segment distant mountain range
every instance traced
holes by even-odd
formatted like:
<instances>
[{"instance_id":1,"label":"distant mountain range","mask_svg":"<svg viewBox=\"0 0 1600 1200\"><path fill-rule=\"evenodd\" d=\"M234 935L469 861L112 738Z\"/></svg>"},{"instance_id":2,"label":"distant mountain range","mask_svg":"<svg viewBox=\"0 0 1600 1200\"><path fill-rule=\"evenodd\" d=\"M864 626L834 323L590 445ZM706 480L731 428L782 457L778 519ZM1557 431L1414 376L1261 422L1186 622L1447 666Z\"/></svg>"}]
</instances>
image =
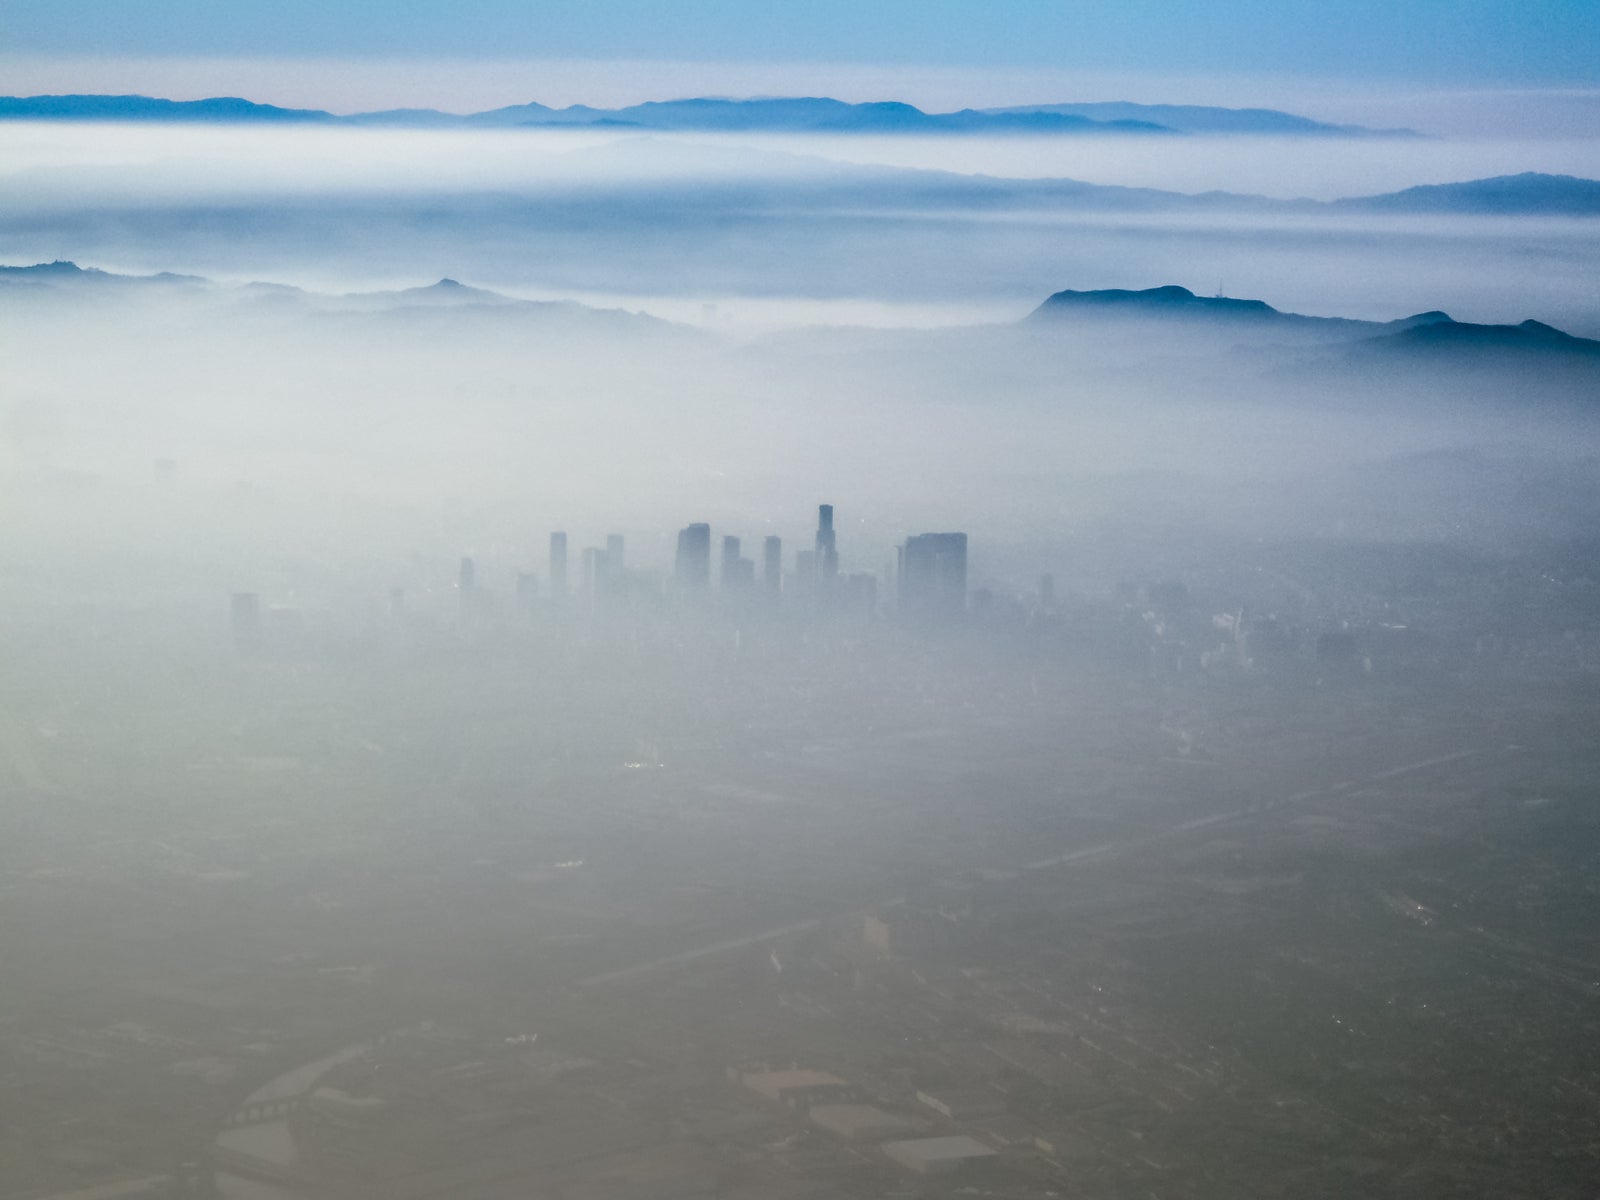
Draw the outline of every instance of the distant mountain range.
<instances>
[{"instance_id":1,"label":"distant mountain range","mask_svg":"<svg viewBox=\"0 0 1600 1200\"><path fill-rule=\"evenodd\" d=\"M1182 286L1168 285L1144 290L1105 289L1084 291L1066 290L1051 295L1033 314L1034 318L1146 316L1166 320L1181 319L1284 326L1292 325L1322 328L1342 334L1394 330L1422 324L1452 321L1446 313L1433 311L1391 322L1374 322L1345 318L1318 317L1282 312L1261 300L1199 295Z\"/></svg>"},{"instance_id":2,"label":"distant mountain range","mask_svg":"<svg viewBox=\"0 0 1600 1200\"><path fill-rule=\"evenodd\" d=\"M1466 182L1419 186L1384 195L1335 201L1334 207L1367 212L1410 214L1446 213L1492 215L1600 215L1600 181L1570 176L1530 172Z\"/></svg>"},{"instance_id":3,"label":"distant mountain range","mask_svg":"<svg viewBox=\"0 0 1600 1200\"><path fill-rule=\"evenodd\" d=\"M1181 286L1171 285L1136 291L1118 289L1058 292L1046 299L1028 320L1047 323L1054 320L1140 317L1153 320L1290 330L1326 335L1328 340L1349 340L1370 351L1426 351L1438 354L1496 351L1600 357L1600 341L1576 337L1532 319L1513 325L1461 323L1437 309L1388 322L1312 316L1283 312L1259 300L1200 296Z\"/></svg>"},{"instance_id":4,"label":"distant mountain range","mask_svg":"<svg viewBox=\"0 0 1600 1200\"><path fill-rule=\"evenodd\" d=\"M1600 361L1600 341L1576 337L1533 319L1507 325L1459 322L1438 309L1387 322L1285 313L1258 299L1201 296L1179 285L1143 289L1065 290L1049 296L1022 324L1041 330L1058 321L1137 320L1237 332L1243 330L1295 334L1296 343L1342 344L1364 354L1403 353L1414 358L1468 361L1485 353L1515 359L1537 356ZM593 308L572 302L522 300L446 278L431 285L388 291L326 295L278 284L222 285L198 276L164 273L147 276L121 275L60 261L24 266L0 266L0 295L38 288L60 293L102 288L120 292L141 288L218 292L246 299L297 303L315 311L394 312L447 309L491 310L508 316L540 314L626 322L639 327L668 328L670 324L645 315Z\"/></svg>"},{"instance_id":5,"label":"distant mountain range","mask_svg":"<svg viewBox=\"0 0 1600 1200\"><path fill-rule=\"evenodd\" d=\"M1066 178L1019 178L850 163L778 150L683 143L652 147L642 137L572 152L569 163L591 158L599 169L660 160L661 177L649 179L650 203L659 212L673 198L693 191L697 210L737 197L741 207L781 204L970 208L1113 212L1224 211L1393 215L1600 216L1600 181L1538 172L1414 187L1392 193L1332 200L1282 199L1220 190L1194 194L1152 188L1097 184ZM231 99L179 102L138 97L79 96L0 99L0 120L135 121L325 123L348 126L512 128L529 125L633 128L642 132L670 130L847 130L882 133L897 121L930 117L905 105L847 105L831 100L679 101L607 110L526 105L461 117L425 110L403 110L338 117L324 112L279 108ZM1068 113L1040 112L1052 121L1081 120L1102 133L1113 127L1081 112L1111 114L1147 110L1183 124L1181 128L1151 125L1143 133L1170 134L1198 132L1372 134L1352 127L1324 126L1290 114L1259 110L1115 104L1054 105ZM1013 120L1012 109L949 116L948 131L983 132L976 117ZM611 185L585 202L613 207L625 189ZM746 178L771 171L782 175L782 189ZM701 165L716 170L702 179L692 169Z\"/></svg>"},{"instance_id":6,"label":"distant mountain range","mask_svg":"<svg viewBox=\"0 0 1600 1200\"><path fill-rule=\"evenodd\" d=\"M578 105L557 109L533 102L470 114L452 114L430 109L402 109L344 115L319 110L282 108L230 97L177 101L141 96L67 95L0 98L0 119L22 120L328 124L425 128L530 128L591 127L670 131L727 132L924 134L1143 135L1211 134L1367 137L1418 135L1408 130L1375 130L1357 126L1330 124L1275 110L1140 104L1125 102L1054 104L932 113L901 102L848 103L829 98L683 99L607 109Z\"/></svg>"},{"instance_id":7,"label":"distant mountain range","mask_svg":"<svg viewBox=\"0 0 1600 1200\"><path fill-rule=\"evenodd\" d=\"M1397 192L1327 201L1274 199L1257 195L1216 191L1196 194L1092 184L1062 179L1030 180L944 174L952 191L970 191L975 199L1003 199L1025 206L1077 207L1134 211L1247 209L1264 212L1343 212L1377 215L1547 216L1600 217L1600 181L1571 176L1529 172L1522 174L1414 187Z\"/></svg>"},{"instance_id":8,"label":"distant mountain range","mask_svg":"<svg viewBox=\"0 0 1600 1200\"><path fill-rule=\"evenodd\" d=\"M265 311L286 309L318 314L363 313L394 316L425 315L430 311L474 312L512 319L534 318L563 325L605 326L649 334L673 330L686 334L692 330L643 313L590 306L569 300L539 301L517 298L443 278L430 285L394 290L338 294L318 293L288 285L257 282L240 284L222 283L204 277L164 272L152 275L123 275L62 260L25 266L0 266L0 298L24 299L45 294L65 299L98 296L213 296L218 302L233 301Z\"/></svg>"},{"instance_id":9,"label":"distant mountain range","mask_svg":"<svg viewBox=\"0 0 1600 1200\"><path fill-rule=\"evenodd\" d=\"M1139 104L1127 102L1092 102L1088 103L1056 104L983 110L992 114L1055 114L1081 117L1099 121L1141 121L1188 133L1235 134L1266 134L1300 136L1362 136L1417 137L1417 132L1406 129L1374 129L1353 125L1331 124L1276 110L1257 108L1236 109L1210 106Z\"/></svg>"}]
</instances>

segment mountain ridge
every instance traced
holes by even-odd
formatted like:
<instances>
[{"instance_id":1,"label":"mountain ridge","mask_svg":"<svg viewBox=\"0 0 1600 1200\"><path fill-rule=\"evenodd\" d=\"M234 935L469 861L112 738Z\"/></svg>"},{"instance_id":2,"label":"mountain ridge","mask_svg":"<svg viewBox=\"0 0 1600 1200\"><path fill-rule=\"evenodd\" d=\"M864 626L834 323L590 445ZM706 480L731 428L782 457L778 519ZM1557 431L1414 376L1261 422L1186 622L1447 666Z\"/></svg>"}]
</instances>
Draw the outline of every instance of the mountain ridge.
<instances>
[{"instance_id":1,"label":"mountain ridge","mask_svg":"<svg viewBox=\"0 0 1600 1200\"><path fill-rule=\"evenodd\" d=\"M827 97L733 98L698 97L648 102L610 110L578 104L559 109L534 102L463 114L413 107L339 115L325 110L285 108L228 96L183 101L137 95L70 94L0 97L0 120L254 122L433 128L460 127L633 127L657 130L772 132L973 133L1182 135L1187 133L1274 134L1356 137L1420 136L1408 130L1376 130L1354 125L1335 125L1276 110L1105 102L1016 106L935 113L898 101L851 103Z\"/></svg>"},{"instance_id":2,"label":"mountain ridge","mask_svg":"<svg viewBox=\"0 0 1600 1200\"><path fill-rule=\"evenodd\" d=\"M1052 294L1018 323L1024 326L1047 327L1056 319L1139 316L1153 319L1223 327L1298 328L1340 335L1330 340L1367 350L1482 351L1486 350L1545 351L1600 358L1600 340L1578 337L1531 318L1515 324L1460 323L1441 310L1431 310L1388 321L1285 312L1260 299L1200 295L1181 285L1171 284L1145 289L1067 289ZM357 310L380 308L403 310L450 308L550 310L632 316L660 325L674 324L647 315L594 307L567 300L545 301L524 300L443 277L434 283L407 288L337 294L313 292L289 285L254 282L226 286L204 277L166 272L143 276L122 275L64 260L45 263L0 266L0 289L10 284L65 282L72 284L116 286L147 284L231 287L240 294L262 291Z\"/></svg>"},{"instance_id":3,"label":"mountain ridge","mask_svg":"<svg viewBox=\"0 0 1600 1200\"><path fill-rule=\"evenodd\" d=\"M123 292L141 287L186 287L245 300L301 303L325 314L389 313L397 314L476 310L499 314L561 314L595 319L636 321L640 326L689 330L686 326L647 314L618 308L603 308L571 300L530 300L464 284L448 276L422 286L347 293L318 292L288 284L254 281L227 283L200 276L163 272L147 275L128 275L82 266L68 259L24 265L0 264L0 295L39 288L58 292L86 288L108 288Z\"/></svg>"},{"instance_id":4,"label":"mountain ridge","mask_svg":"<svg viewBox=\"0 0 1600 1200\"><path fill-rule=\"evenodd\" d=\"M1530 171L1466 181L1415 186L1395 192L1331 201L1331 206L1339 209L1380 213L1411 214L1452 213L1479 215L1600 215L1600 181L1574 176Z\"/></svg>"},{"instance_id":5,"label":"mountain ridge","mask_svg":"<svg viewBox=\"0 0 1600 1200\"><path fill-rule=\"evenodd\" d=\"M1090 319L1133 314L1152 319L1237 328L1248 326L1270 328L1289 327L1346 335L1335 339L1355 350L1366 352L1428 351L1435 354L1485 351L1546 352L1600 358L1600 341L1578 337L1531 318L1516 324L1487 324L1456 321L1443 311L1433 310L1386 322L1340 317L1317 316L1281 311L1261 300L1201 296L1177 284L1145 289L1064 290L1051 295L1024 320L1035 325L1082 316Z\"/></svg>"},{"instance_id":6,"label":"mountain ridge","mask_svg":"<svg viewBox=\"0 0 1600 1200\"><path fill-rule=\"evenodd\" d=\"M1357 125L1326 123L1279 110L1260 108L1233 108L1214 106L1134 103L1126 101L1101 101L994 108L983 110L995 114L1049 112L1100 119L1128 119L1149 121L1188 133L1253 134L1300 136L1366 136L1411 138L1424 136L1411 129L1375 129Z\"/></svg>"}]
</instances>

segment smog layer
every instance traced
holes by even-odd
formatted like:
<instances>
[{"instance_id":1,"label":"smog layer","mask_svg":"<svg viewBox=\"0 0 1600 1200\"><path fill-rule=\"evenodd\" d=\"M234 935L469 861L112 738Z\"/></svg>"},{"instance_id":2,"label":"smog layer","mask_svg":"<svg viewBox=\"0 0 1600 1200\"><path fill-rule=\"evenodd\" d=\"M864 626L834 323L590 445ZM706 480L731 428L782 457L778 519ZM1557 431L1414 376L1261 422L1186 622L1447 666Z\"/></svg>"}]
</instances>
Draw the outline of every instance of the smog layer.
<instances>
[{"instance_id":1,"label":"smog layer","mask_svg":"<svg viewBox=\"0 0 1600 1200\"><path fill-rule=\"evenodd\" d=\"M574 129L36 119L0 125L0 1197L350 1198L1588 1196L1600 1169L1600 956L1596 953L1600 676L1600 155L1591 141L1466 142L1345 130L866 131L615 127L616 112Z\"/></svg>"}]
</instances>

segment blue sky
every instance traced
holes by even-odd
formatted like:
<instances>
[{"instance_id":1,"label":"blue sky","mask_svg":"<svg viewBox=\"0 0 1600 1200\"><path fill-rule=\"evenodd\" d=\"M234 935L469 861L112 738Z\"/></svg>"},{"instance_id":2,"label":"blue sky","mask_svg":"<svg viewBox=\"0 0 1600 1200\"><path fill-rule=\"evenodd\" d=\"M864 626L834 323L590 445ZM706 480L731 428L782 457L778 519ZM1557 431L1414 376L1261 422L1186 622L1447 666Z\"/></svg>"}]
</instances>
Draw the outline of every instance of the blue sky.
<instances>
[{"instance_id":1,"label":"blue sky","mask_svg":"<svg viewBox=\"0 0 1600 1200\"><path fill-rule=\"evenodd\" d=\"M1204 4L1135 0L681 0L673 4L634 0L163 0L0 0L0 48L14 56L498 57L917 64L981 68L1107 69L1198 74L1277 74L1483 85L1588 86L1600 79L1600 3L1595 0L1418 0L1209 0Z\"/></svg>"}]
</instances>

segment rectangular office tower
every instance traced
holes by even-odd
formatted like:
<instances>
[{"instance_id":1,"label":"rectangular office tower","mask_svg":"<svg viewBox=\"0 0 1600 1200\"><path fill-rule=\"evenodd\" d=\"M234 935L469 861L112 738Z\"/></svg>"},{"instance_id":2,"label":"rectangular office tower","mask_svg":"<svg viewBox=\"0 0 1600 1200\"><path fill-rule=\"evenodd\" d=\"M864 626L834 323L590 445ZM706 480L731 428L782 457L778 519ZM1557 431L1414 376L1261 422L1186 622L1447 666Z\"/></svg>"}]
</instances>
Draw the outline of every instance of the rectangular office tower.
<instances>
[{"instance_id":1,"label":"rectangular office tower","mask_svg":"<svg viewBox=\"0 0 1600 1200\"><path fill-rule=\"evenodd\" d=\"M709 589L711 570L711 534L709 524L695 523L679 531L675 565L675 579L679 589L688 592L704 592Z\"/></svg>"},{"instance_id":2,"label":"rectangular office tower","mask_svg":"<svg viewBox=\"0 0 1600 1200\"><path fill-rule=\"evenodd\" d=\"M924 534L909 537L899 552L899 604L903 615L919 619L942 620L957 619L965 612L967 580L967 534L957 532Z\"/></svg>"},{"instance_id":3,"label":"rectangular office tower","mask_svg":"<svg viewBox=\"0 0 1600 1200\"><path fill-rule=\"evenodd\" d=\"M763 581L765 590L771 594L780 593L782 585L782 544L781 537L770 535L765 537L763 544Z\"/></svg>"},{"instance_id":4,"label":"rectangular office tower","mask_svg":"<svg viewBox=\"0 0 1600 1200\"><path fill-rule=\"evenodd\" d=\"M568 584L567 567L568 563L567 550L567 534L563 532L551 532L549 542L549 574L551 597L558 600L566 597Z\"/></svg>"}]
</instances>

